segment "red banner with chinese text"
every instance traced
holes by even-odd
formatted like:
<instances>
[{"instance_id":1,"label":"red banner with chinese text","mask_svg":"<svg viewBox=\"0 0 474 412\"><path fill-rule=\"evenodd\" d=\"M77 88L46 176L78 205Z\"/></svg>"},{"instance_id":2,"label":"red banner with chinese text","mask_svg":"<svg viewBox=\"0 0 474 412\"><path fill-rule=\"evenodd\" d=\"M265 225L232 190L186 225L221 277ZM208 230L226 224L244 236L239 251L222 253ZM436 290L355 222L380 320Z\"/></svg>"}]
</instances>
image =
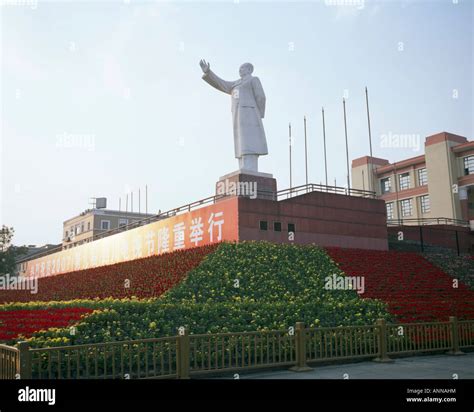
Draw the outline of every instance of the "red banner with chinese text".
<instances>
[{"instance_id":1,"label":"red banner with chinese text","mask_svg":"<svg viewBox=\"0 0 474 412\"><path fill-rule=\"evenodd\" d=\"M28 261L25 276L50 276L68 272L117 263L163 253L225 241L238 241L238 198L233 197L202 208L158 221L75 247Z\"/></svg>"}]
</instances>

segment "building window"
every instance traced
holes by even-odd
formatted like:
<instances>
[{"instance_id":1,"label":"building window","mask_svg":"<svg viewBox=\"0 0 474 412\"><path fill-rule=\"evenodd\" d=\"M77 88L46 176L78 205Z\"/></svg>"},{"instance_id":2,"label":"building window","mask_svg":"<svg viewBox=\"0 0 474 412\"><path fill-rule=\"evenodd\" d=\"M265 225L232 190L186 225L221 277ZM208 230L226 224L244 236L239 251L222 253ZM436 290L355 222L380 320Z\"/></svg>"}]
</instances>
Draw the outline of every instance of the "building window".
<instances>
[{"instance_id":1,"label":"building window","mask_svg":"<svg viewBox=\"0 0 474 412\"><path fill-rule=\"evenodd\" d=\"M82 223L81 226L81 233L85 232L84 231L84 223Z\"/></svg>"},{"instance_id":2,"label":"building window","mask_svg":"<svg viewBox=\"0 0 474 412\"><path fill-rule=\"evenodd\" d=\"M119 221L119 227L122 227L127 225L128 223L128 219L122 218L120 218Z\"/></svg>"},{"instance_id":3,"label":"building window","mask_svg":"<svg viewBox=\"0 0 474 412\"><path fill-rule=\"evenodd\" d=\"M266 221L260 221L260 230L264 231L268 230L268 222Z\"/></svg>"},{"instance_id":4,"label":"building window","mask_svg":"<svg viewBox=\"0 0 474 412\"><path fill-rule=\"evenodd\" d=\"M410 176L408 172L399 175L399 184L400 190L405 190L410 188Z\"/></svg>"},{"instance_id":5,"label":"building window","mask_svg":"<svg viewBox=\"0 0 474 412\"><path fill-rule=\"evenodd\" d=\"M281 232L282 229L281 222L279 222L275 221L274 223L273 221L273 225L274 231L279 232Z\"/></svg>"},{"instance_id":6,"label":"building window","mask_svg":"<svg viewBox=\"0 0 474 412\"><path fill-rule=\"evenodd\" d=\"M474 174L474 156L468 156L463 158L464 168L464 175L467 175Z\"/></svg>"},{"instance_id":7,"label":"building window","mask_svg":"<svg viewBox=\"0 0 474 412\"><path fill-rule=\"evenodd\" d=\"M389 203L386 203L386 207L387 219L394 219L393 208L393 202Z\"/></svg>"},{"instance_id":8,"label":"building window","mask_svg":"<svg viewBox=\"0 0 474 412\"><path fill-rule=\"evenodd\" d=\"M423 169L418 169L418 182L419 186L422 186L427 185L427 173L426 168L421 168Z\"/></svg>"},{"instance_id":9,"label":"building window","mask_svg":"<svg viewBox=\"0 0 474 412\"><path fill-rule=\"evenodd\" d=\"M101 220L101 229L104 230L109 230L110 228L110 221L108 220Z\"/></svg>"},{"instance_id":10,"label":"building window","mask_svg":"<svg viewBox=\"0 0 474 412\"><path fill-rule=\"evenodd\" d=\"M288 232L296 233L295 232L295 224L293 223L288 223Z\"/></svg>"},{"instance_id":11,"label":"building window","mask_svg":"<svg viewBox=\"0 0 474 412\"><path fill-rule=\"evenodd\" d=\"M380 184L381 182L381 193L383 194L387 193L391 191L391 179L392 178L389 177L381 179Z\"/></svg>"},{"instance_id":12,"label":"building window","mask_svg":"<svg viewBox=\"0 0 474 412\"><path fill-rule=\"evenodd\" d=\"M421 209L422 213L429 213L430 211L430 202L428 194L423 196L421 196L420 199Z\"/></svg>"},{"instance_id":13,"label":"building window","mask_svg":"<svg viewBox=\"0 0 474 412\"><path fill-rule=\"evenodd\" d=\"M87 225L87 230L90 231L91 223L92 222L88 222Z\"/></svg>"},{"instance_id":14,"label":"building window","mask_svg":"<svg viewBox=\"0 0 474 412\"><path fill-rule=\"evenodd\" d=\"M412 199L406 199L400 201L401 209L401 211L402 217L412 216Z\"/></svg>"}]
</instances>

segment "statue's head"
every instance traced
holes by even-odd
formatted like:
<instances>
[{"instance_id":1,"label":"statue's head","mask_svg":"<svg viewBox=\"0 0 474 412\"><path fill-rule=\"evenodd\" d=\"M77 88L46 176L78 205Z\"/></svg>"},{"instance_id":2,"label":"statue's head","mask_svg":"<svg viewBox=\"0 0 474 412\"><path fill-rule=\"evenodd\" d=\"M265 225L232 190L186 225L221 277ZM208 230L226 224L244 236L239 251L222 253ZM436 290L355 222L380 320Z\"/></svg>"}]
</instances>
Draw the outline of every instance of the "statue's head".
<instances>
[{"instance_id":1,"label":"statue's head","mask_svg":"<svg viewBox=\"0 0 474 412\"><path fill-rule=\"evenodd\" d=\"M254 68L252 64L250 63L245 63L241 65L239 69L239 74L241 78L247 75L249 75L253 73Z\"/></svg>"}]
</instances>

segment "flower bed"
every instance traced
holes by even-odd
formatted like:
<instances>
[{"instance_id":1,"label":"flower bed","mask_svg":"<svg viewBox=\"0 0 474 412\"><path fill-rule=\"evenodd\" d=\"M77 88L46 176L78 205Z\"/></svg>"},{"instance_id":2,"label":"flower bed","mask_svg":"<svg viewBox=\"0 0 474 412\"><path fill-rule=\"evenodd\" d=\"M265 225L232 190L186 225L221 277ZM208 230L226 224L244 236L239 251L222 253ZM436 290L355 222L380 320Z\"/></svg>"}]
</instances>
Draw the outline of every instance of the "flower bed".
<instances>
[{"instance_id":1,"label":"flower bed","mask_svg":"<svg viewBox=\"0 0 474 412\"><path fill-rule=\"evenodd\" d=\"M168 255L169 261L154 265L148 260L135 261L135 266L129 266L128 276L132 276L133 268L148 266L155 274L151 279L162 280L158 273L166 273L164 267L174 267L179 279L157 289L152 282L144 283L142 295L148 299L107 299L47 302L12 303L0 307L0 311L59 309L78 307L97 311L76 322L77 333L72 337L69 328L50 329L34 334L29 342L34 346L91 343L175 335L180 326L188 327L191 333L284 329L294 325L296 321L304 321L309 327L373 324L377 318L407 322L446 320L451 314L463 319L474 319L474 293L462 284L454 290L451 277L416 253L390 251L386 252L330 248L326 251L313 246L279 245L263 242L222 243L213 249L193 250L193 257L201 256L199 261L183 253ZM334 275L365 276L365 293L360 296L353 290L329 290L325 288L325 278ZM118 271L115 275L119 282L123 282L122 274ZM185 269L196 265L188 272L178 266L181 261Z\"/></svg>"},{"instance_id":2,"label":"flower bed","mask_svg":"<svg viewBox=\"0 0 474 412\"><path fill-rule=\"evenodd\" d=\"M20 338L24 339L30 337L36 332L53 328L63 328L80 320L82 316L93 312L92 309L77 307L70 307L68 308L57 308L29 310L8 310L0 311L0 341L7 342L11 342Z\"/></svg>"},{"instance_id":3,"label":"flower bed","mask_svg":"<svg viewBox=\"0 0 474 412\"><path fill-rule=\"evenodd\" d=\"M131 261L52 276L39 279L38 293L32 294L28 291L0 290L0 303L13 302L44 301L59 301L77 299L88 299L113 297L118 299L134 296L140 298L157 297L182 280L190 270L200 264L204 257L216 249L216 245L210 245Z\"/></svg>"},{"instance_id":4,"label":"flower bed","mask_svg":"<svg viewBox=\"0 0 474 412\"><path fill-rule=\"evenodd\" d=\"M388 304L389 311L396 316L401 322L440 321L447 321L450 316L457 316L461 319L474 319L474 293L464 283L460 282L457 288L453 287L453 278L448 275L417 253L393 251L373 251L352 249L326 248L329 254L338 264L347 276L365 276L365 293L363 297L380 299Z\"/></svg>"},{"instance_id":5,"label":"flower bed","mask_svg":"<svg viewBox=\"0 0 474 412\"><path fill-rule=\"evenodd\" d=\"M303 321L309 326L328 326L373 324L378 317L391 320L384 303L370 299L360 299L354 290L328 290L324 287L326 277L335 273L343 274L323 250L312 246L278 245L265 242L242 242L238 244L223 243L198 266L191 270L185 279L157 299L141 300L108 301L107 305L100 300L89 305L102 308L77 323L75 336L71 336L69 329L56 329L38 333L29 341L33 346L42 347L67 339L69 343L77 344L137 339L175 335L181 326L188 327L191 333L227 332L279 329L287 329L298 321ZM9 308L21 308L21 304L13 304ZM83 306L88 303L76 302Z\"/></svg>"},{"instance_id":6,"label":"flower bed","mask_svg":"<svg viewBox=\"0 0 474 412\"><path fill-rule=\"evenodd\" d=\"M448 274L464 283L474 290L474 261L472 255L468 255L458 256L454 253L426 253L422 255L432 263L441 268Z\"/></svg>"}]
</instances>

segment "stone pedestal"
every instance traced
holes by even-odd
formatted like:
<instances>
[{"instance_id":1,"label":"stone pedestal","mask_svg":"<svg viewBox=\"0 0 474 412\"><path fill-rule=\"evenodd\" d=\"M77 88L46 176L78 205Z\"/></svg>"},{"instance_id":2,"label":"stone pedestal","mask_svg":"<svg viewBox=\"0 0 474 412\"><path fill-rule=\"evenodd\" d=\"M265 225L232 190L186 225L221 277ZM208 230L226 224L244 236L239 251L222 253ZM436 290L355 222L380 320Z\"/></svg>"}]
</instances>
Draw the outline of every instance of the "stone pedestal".
<instances>
[{"instance_id":1,"label":"stone pedestal","mask_svg":"<svg viewBox=\"0 0 474 412\"><path fill-rule=\"evenodd\" d=\"M216 184L216 196L221 196L225 198L229 196L241 196L253 199L259 199L276 200L277 184L276 180L271 174L249 171L243 169L230 173L219 178L219 180Z\"/></svg>"}]
</instances>

